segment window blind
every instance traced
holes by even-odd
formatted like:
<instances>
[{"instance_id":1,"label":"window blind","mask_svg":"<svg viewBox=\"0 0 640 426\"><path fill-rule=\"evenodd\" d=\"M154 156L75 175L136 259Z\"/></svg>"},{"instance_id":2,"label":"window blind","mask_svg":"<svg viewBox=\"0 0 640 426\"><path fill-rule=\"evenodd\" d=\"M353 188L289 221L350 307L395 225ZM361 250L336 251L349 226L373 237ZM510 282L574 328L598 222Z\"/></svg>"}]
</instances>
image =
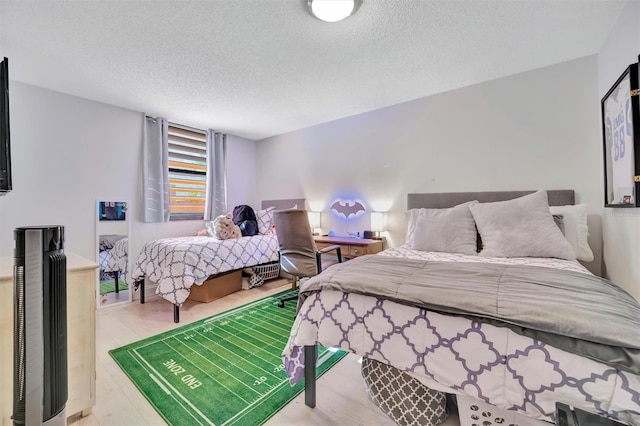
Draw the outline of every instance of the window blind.
<instances>
[{"instance_id":1,"label":"window blind","mask_svg":"<svg viewBox=\"0 0 640 426\"><path fill-rule=\"evenodd\" d=\"M206 199L206 183L207 161L206 132L169 123L168 128L168 158L170 205L170 220L203 219Z\"/></svg>"}]
</instances>

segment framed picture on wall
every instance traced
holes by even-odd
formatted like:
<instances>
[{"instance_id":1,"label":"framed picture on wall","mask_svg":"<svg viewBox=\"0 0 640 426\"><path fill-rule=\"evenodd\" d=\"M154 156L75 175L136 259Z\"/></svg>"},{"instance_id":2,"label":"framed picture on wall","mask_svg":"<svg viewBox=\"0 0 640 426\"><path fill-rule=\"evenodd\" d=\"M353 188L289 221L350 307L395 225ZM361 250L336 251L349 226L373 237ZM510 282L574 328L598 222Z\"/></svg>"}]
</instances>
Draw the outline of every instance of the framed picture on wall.
<instances>
[{"instance_id":1,"label":"framed picture on wall","mask_svg":"<svg viewBox=\"0 0 640 426\"><path fill-rule=\"evenodd\" d=\"M116 202L100 201L99 204L99 210L98 215L100 221L122 221L126 220L127 202Z\"/></svg>"},{"instance_id":2,"label":"framed picture on wall","mask_svg":"<svg viewBox=\"0 0 640 426\"><path fill-rule=\"evenodd\" d=\"M602 124L604 151L605 207L636 207L640 206L638 191L640 187L640 164L638 156L640 149L638 141L640 137L640 113L638 63L630 65L601 100Z\"/></svg>"}]
</instances>

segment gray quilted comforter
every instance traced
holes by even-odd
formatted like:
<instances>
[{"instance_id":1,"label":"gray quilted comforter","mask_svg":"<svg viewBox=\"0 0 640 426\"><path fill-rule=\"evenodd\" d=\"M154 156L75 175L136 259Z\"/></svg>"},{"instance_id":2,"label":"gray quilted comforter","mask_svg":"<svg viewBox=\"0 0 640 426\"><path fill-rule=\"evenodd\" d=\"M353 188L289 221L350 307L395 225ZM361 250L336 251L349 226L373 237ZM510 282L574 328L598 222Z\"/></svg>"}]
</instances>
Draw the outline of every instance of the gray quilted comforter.
<instances>
[{"instance_id":1,"label":"gray quilted comforter","mask_svg":"<svg viewBox=\"0 0 640 426\"><path fill-rule=\"evenodd\" d=\"M436 311L475 317L494 324L509 327L518 333L541 340L554 346L636 374L640 373L640 305L627 293L607 280L580 272L520 265L439 262L371 255L360 257L332 267L304 283L301 288L301 305L307 293L325 289L375 296Z\"/></svg>"}]
</instances>

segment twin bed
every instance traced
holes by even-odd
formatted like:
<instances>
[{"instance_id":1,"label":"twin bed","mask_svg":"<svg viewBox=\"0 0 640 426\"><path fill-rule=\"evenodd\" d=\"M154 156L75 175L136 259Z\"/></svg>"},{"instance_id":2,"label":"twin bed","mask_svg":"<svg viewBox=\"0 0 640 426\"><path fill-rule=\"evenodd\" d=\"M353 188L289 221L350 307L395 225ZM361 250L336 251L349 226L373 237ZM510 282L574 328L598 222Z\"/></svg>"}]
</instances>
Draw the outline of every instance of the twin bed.
<instances>
[{"instance_id":1,"label":"twin bed","mask_svg":"<svg viewBox=\"0 0 640 426\"><path fill-rule=\"evenodd\" d=\"M99 260L101 277L107 274L113 277L115 284L115 292L119 293L119 278L122 278L128 285L130 282L128 263L128 238L123 235L106 235L100 236L99 247Z\"/></svg>"},{"instance_id":2,"label":"twin bed","mask_svg":"<svg viewBox=\"0 0 640 426\"><path fill-rule=\"evenodd\" d=\"M192 285L202 285L204 281L218 274L278 260L278 242L275 235L267 234L224 240L218 240L212 237L202 236L160 239L145 244L139 254L133 274L133 278L141 290L141 303L144 303L144 285L140 285L143 280L157 285L156 293L174 305L174 322L179 322L179 308L187 299Z\"/></svg>"},{"instance_id":3,"label":"twin bed","mask_svg":"<svg viewBox=\"0 0 640 426\"><path fill-rule=\"evenodd\" d=\"M195 236L159 239L146 243L138 256L132 276L136 289L140 288L141 294L140 303L145 303L145 282L156 285L156 294L172 303L174 307L174 322L179 322L179 309L189 296L191 285L202 285L204 281L219 274L249 267L279 261L279 247L276 235L272 231L272 213L274 209L290 208L300 205L304 208L305 199L291 199L289 200L267 200L262 202L262 209L255 211L258 224L259 234L235 239L221 240L207 236Z\"/></svg>"},{"instance_id":4,"label":"twin bed","mask_svg":"<svg viewBox=\"0 0 640 426\"><path fill-rule=\"evenodd\" d=\"M564 213L562 224L570 228L584 225L586 212L574 205L574 191L550 191L537 193L519 192L428 194L408 194L408 244L333 266L301 285L298 313L282 358L292 384L305 379L305 400L308 406L315 406L315 345L338 347L393 367L396 373L406 372L431 389L466 397L543 421L555 421L555 403L560 402L630 424L640 424L640 305L623 290L587 271L574 257L588 259L585 230L564 229L550 218L550 210ZM520 235L511 240L508 231L518 229ZM446 237L455 233L458 239Z\"/></svg>"}]
</instances>

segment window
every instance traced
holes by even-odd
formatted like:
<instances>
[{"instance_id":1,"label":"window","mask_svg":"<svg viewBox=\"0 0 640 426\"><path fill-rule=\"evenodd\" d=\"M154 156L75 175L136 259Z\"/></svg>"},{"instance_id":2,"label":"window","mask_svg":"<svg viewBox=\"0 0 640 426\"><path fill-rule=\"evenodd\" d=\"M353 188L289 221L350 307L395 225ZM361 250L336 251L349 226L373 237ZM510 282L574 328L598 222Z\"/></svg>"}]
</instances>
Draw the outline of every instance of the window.
<instances>
[{"instance_id":1,"label":"window","mask_svg":"<svg viewBox=\"0 0 640 426\"><path fill-rule=\"evenodd\" d=\"M206 132L170 123L168 127L168 158L170 205L170 220L188 220L193 219L202 220L204 216L206 197L206 185L207 159Z\"/></svg>"}]
</instances>

